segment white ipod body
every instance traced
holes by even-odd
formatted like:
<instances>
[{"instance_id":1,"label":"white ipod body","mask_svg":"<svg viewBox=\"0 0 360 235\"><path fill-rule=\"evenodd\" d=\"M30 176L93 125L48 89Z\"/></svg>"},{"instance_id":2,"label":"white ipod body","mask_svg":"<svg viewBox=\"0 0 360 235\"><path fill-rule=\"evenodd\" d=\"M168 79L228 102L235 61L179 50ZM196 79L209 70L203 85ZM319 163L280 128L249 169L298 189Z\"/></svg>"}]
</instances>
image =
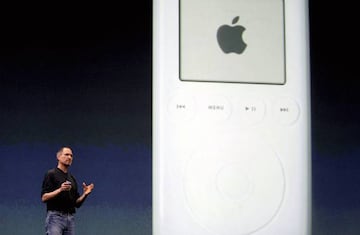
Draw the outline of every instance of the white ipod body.
<instances>
[{"instance_id":1,"label":"white ipod body","mask_svg":"<svg viewBox=\"0 0 360 235\"><path fill-rule=\"evenodd\" d=\"M310 92L307 0L154 0L153 7L153 235L160 235L309 235L311 231L311 189Z\"/></svg>"}]
</instances>

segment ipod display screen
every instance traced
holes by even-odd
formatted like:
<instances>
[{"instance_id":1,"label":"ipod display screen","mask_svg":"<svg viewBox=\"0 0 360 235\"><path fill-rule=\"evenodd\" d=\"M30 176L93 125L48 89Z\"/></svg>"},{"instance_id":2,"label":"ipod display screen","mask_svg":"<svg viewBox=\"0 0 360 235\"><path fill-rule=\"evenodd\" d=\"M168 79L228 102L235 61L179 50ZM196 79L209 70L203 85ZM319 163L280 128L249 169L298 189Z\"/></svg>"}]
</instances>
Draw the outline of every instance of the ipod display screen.
<instances>
[{"instance_id":1,"label":"ipod display screen","mask_svg":"<svg viewBox=\"0 0 360 235\"><path fill-rule=\"evenodd\" d=\"M286 80L285 63L284 0L242 0L238 1L230 0L180 0L179 24L180 46L179 50L180 60L179 76L182 81L226 82L241 83L268 84L285 84Z\"/></svg>"}]
</instances>

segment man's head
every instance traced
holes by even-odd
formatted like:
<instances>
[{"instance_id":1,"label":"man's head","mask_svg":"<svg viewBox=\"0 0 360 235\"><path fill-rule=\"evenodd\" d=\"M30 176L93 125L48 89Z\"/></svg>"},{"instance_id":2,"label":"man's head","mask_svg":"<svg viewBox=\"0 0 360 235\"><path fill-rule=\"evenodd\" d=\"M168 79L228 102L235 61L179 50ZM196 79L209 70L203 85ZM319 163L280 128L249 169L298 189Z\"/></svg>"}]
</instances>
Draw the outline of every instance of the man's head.
<instances>
[{"instance_id":1,"label":"man's head","mask_svg":"<svg viewBox=\"0 0 360 235\"><path fill-rule=\"evenodd\" d=\"M73 158L73 155L72 150L68 147L61 147L57 153L57 155L58 163L66 167L67 167L71 166Z\"/></svg>"}]
</instances>

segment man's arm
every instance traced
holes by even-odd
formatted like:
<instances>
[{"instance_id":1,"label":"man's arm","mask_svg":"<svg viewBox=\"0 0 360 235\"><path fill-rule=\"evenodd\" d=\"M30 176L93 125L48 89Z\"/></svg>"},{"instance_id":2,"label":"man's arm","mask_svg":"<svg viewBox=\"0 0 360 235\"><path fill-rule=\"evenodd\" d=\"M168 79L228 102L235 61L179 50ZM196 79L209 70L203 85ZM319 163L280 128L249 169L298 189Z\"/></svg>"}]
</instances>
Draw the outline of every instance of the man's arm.
<instances>
[{"instance_id":1,"label":"man's arm","mask_svg":"<svg viewBox=\"0 0 360 235\"><path fill-rule=\"evenodd\" d=\"M78 207L80 207L86 198L92 191L94 187L94 184L93 183L89 185L87 185L84 183L82 184L83 188L83 193L76 201L77 208Z\"/></svg>"},{"instance_id":2,"label":"man's arm","mask_svg":"<svg viewBox=\"0 0 360 235\"><path fill-rule=\"evenodd\" d=\"M63 182L65 183L61 184L61 187L51 192L45 193L43 194L41 199L43 203L44 202L45 202L55 197L61 193L61 192L66 191L70 191L71 187L71 184L68 184L68 182Z\"/></svg>"}]
</instances>

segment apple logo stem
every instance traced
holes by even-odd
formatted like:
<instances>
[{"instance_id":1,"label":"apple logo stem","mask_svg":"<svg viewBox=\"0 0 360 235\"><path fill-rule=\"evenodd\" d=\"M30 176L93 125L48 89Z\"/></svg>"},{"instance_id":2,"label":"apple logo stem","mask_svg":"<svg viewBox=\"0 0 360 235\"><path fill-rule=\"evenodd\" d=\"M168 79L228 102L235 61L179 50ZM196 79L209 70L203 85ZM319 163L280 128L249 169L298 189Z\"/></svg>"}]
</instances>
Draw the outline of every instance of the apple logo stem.
<instances>
[{"instance_id":1,"label":"apple logo stem","mask_svg":"<svg viewBox=\"0 0 360 235\"><path fill-rule=\"evenodd\" d=\"M242 54L246 48L247 46L242 37L242 35L246 28L240 25L235 25L239 20L239 16L237 16L232 20L232 24L236 26L224 25L220 26L218 30L217 31L217 40L220 47L223 52L227 54L230 53Z\"/></svg>"}]
</instances>

